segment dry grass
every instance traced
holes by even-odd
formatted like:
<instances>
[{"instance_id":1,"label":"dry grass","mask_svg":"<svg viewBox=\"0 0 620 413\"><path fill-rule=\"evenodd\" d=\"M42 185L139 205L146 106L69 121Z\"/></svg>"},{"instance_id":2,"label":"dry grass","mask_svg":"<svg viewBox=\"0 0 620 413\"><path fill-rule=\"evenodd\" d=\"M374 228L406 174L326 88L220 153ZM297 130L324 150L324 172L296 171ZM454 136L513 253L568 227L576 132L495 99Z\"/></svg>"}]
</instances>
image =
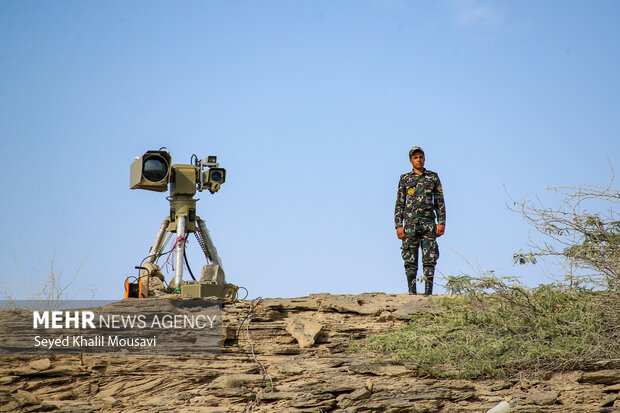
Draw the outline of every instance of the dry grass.
<instances>
[{"instance_id":1,"label":"dry grass","mask_svg":"<svg viewBox=\"0 0 620 413\"><path fill-rule=\"evenodd\" d=\"M371 338L355 349L410 366L421 375L443 378L477 378L488 377L501 378L535 374L542 371L553 372L594 369L620 365L620 295L616 292L576 291L553 285L544 285L532 290L500 283L502 287L493 293L480 291L442 301L445 311L439 314L419 314L412 319L408 326L385 335Z\"/></svg>"},{"instance_id":2,"label":"dry grass","mask_svg":"<svg viewBox=\"0 0 620 413\"><path fill-rule=\"evenodd\" d=\"M89 286L75 290L75 283L82 268L85 261L84 259L70 279L64 280L62 276L62 271L57 272L55 268L55 254L50 255L50 266L48 272L35 277L30 276L27 280L23 275L16 259L16 264L18 269L16 278L3 280L0 284L0 296L5 302L5 306L14 308L19 301L20 307L29 307L28 302L32 304L33 308L26 308L31 310L35 307L39 309L53 310L57 309L61 301L74 299L78 295L87 295L91 300L95 294L95 287Z\"/></svg>"}]
</instances>

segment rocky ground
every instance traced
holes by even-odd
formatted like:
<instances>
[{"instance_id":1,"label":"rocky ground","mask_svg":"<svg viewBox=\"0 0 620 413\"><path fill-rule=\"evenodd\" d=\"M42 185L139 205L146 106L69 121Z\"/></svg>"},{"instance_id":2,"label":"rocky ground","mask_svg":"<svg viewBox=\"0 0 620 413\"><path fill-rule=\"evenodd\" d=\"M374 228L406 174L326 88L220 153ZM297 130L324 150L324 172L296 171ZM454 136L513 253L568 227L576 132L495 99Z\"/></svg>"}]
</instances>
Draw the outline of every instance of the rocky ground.
<instances>
[{"instance_id":1,"label":"rocky ground","mask_svg":"<svg viewBox=\"0 0 620 413\"><path fill-rule=\"evenodd\" d=\"M415 312L440 311L436 297L368 293L354 296L321 294L292 299L264 299L248 316L252 303L245 300L224 306L223 350L221 354L193 356L154 356L93 354L71 355L0 355L0 412L55 412L238 412L247 411L320 412L335 411L360 412L485 412L504 400L511 403L510 412L603 412L620 411L620 371L575 372L518 380L437 380L418 377L407 367L378 361L349 352L350 344L369 336L382 333L403 326Z\"/></svg>"}]
</instances>

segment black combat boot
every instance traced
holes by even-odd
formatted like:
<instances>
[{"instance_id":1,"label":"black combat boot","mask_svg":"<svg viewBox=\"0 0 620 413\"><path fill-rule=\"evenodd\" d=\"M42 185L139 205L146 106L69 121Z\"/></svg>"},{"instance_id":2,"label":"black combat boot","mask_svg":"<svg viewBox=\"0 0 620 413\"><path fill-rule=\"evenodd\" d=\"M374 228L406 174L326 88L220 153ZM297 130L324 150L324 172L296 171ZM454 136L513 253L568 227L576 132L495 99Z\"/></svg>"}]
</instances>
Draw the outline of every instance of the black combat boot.
<instances>
[{"instance_id":1,"label":"black combat boot","mask_svg":"<svg viewBox=\"0 0 620 413\"><path fill-rule=\"evenodd\" d=\"M429 296L432 295L433 285L433 277L426 277L425 284L425 290L424 294L425 296Z\"/></svg>"},{"instance_id":2,"label":"black combat boot","mask_svg":"<svg viewBox=\"0 0 620 413\"><path fill-rule=\"evenodd\" d=\"M409 294L417 294L416 277L417 272L417 268L409 267L405 266L406 272L406 274Z\"/></svg>"},{"instance_id":3,"label":"black combat boot","mask_svg":"<svg viewBox=\"0 0 620 413\"><path fill-rule=\"evenodd\" d=\"M408 286L408 290L409 294L417 295L417 287L416 278L409 275L407 275Z\"/></svg>"},{"instance_id":4,"label":"black combat boot","mask_svg":"<svg viewBox=\"0 0 620 413\"><path fill-rule=\"evenodd\" d=\"M428 296L432 295L433 285L433 283L435 268L434 266L426 266L423 268L425 283L425 291L423 295Z\"/></svg>"}]
</instances>

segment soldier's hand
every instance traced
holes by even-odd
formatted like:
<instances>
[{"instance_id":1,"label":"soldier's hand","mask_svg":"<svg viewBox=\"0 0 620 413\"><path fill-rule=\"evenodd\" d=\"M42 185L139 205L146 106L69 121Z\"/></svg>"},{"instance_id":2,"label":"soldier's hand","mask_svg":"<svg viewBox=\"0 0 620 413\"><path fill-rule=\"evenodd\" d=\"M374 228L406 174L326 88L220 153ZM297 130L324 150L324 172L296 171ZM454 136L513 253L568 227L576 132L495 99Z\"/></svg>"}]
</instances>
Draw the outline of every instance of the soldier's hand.
<instances>
[{"instance_id":1,"label":"soldier's hand","mask_svg":"<svg viewBox=\"0 0 620 413\"><path fill-rule=\"evenodd\" d=\"M445 225L439 224L438 224L436 230L436 236L438 237L442 236L445 232Z\"/></svg>"},{"instance_id":2,"label":"soldier's hand","mask_svg":"<svg viewBox=\"0 0 620 413\"><path fill-rule=\"evenodd\" d=\"M397 235L398 239L404 240L405 238L405 236L404 227L398 227L397 230Z\"/></svg>"}]
</instances>

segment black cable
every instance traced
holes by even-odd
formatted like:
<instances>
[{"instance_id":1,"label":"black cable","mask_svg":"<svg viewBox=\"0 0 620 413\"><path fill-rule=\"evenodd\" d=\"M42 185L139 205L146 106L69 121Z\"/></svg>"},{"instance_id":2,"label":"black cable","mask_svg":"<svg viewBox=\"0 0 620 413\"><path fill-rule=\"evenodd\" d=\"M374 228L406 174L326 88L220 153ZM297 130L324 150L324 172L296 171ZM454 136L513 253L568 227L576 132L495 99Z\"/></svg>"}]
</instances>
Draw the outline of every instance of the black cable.
<instances>
[{"instance_id":1,"label":"black cable","mask_svg":"<svg viewBox=\"0 0 620 413\"><path fill-rule=\"evenodd\" d=\"M141 267L142 267L144 263L148 258L153 257L158 257L171 253L176 247L176 243L171 249L165 252L152 254L147 256L141 261L140 266ZM163 281L167 288L170 288L169 283L165 281L165 278ZM139 274L138 278L134 277L132 277L139 281L140 276ZM192 273L192 277L193 279L193 275ZM191 269L190 272L191 274Z\"/></svg>"},{"instance_id":2,"label":"black cable","mask_svg":"<svg viewBox=\"0 0 620 413\"><path fill-rule=\"evenodd\" d=\"M141 267L142 267L144 263L148 258L153 257L157 257L162 256L168 254L173 251L176 247L176 243L171 249L165 252L152 254L147 256L141 261L140 266Z\"/></svg>"},{"instance_id":3,"label":"black cable","mask_svg":"<svg viewBox=\"0 0 620 413\"><path fill-rule=\"evenodd\" d=\"M242 289L246 291L246 295L242 298L239 300L245 300L249 295L249 290L246 288L242 286L238 286L239 289Z\"/></svg>"},{"instance_id":4,"label":"black cable","mask_svg":"<svg viewBox=\"0 0 620 413\"><path fill-rule=\"evenodd\" d=\"M239 339L239 333L245 322L247 320L251 317L253 310L262 302L263 298L261 297L257 297L250 303L250 307L249 311L243 319L237 330L236 334L237 342ZM246 357L250 358L249 354L242 347L242 350L246 356ZM255 304L253 303L258 302Z\"/></svg>"},{"instance_id":5,"label":"black cable","mask_svg":"<svg viewBox=\"0 0 620 413\"><path fill-rule=\"evenodd\" d=\"M273 382L271 376L267 372L265 367L256 357L254 353L254 347L251 339L249 333L249 324L251 320L252 313L260 304L263 300L263 297L258 297L250 302L250 308L247 314L242 321L237 331L237 344L241 350L242 350L246 357L250 358L250 356L243 347L239 346L239 333L247 319L246 331L251 348L253 360L261 367L263 374L261 383L261 387L265 385L266 377L268 377L272 387L273 387ZM250 412L255 405L259 402L258 393L257 391L254 395L254 400L249 400L244 409L244 413L246 412Z\"/></svg>"},{"instance_id":6,"label":"black cable","mask_svg":"<svg viewBox=\"0 0 620 413\"><path fill-rule=\"evenodd\" d=\"M137 283L139 279L134 276L127 276L124 282L123 287L124 288L125 288L125 284L126 284L128 280L132 279L133 278Z\"/></svg>"},{"instance_id":7,"label":"black cable","mask_svg":"<svg viewBox=\"0 0 620 413\"><path fill-rule=\"evenodd\" d=\"M196 281L196 279L193 274L188 262L187 256L186 253L185 244L184 242L183 250L184 260L191 277L192 277L193 280Z\"/></svg>"}]
</instances>

